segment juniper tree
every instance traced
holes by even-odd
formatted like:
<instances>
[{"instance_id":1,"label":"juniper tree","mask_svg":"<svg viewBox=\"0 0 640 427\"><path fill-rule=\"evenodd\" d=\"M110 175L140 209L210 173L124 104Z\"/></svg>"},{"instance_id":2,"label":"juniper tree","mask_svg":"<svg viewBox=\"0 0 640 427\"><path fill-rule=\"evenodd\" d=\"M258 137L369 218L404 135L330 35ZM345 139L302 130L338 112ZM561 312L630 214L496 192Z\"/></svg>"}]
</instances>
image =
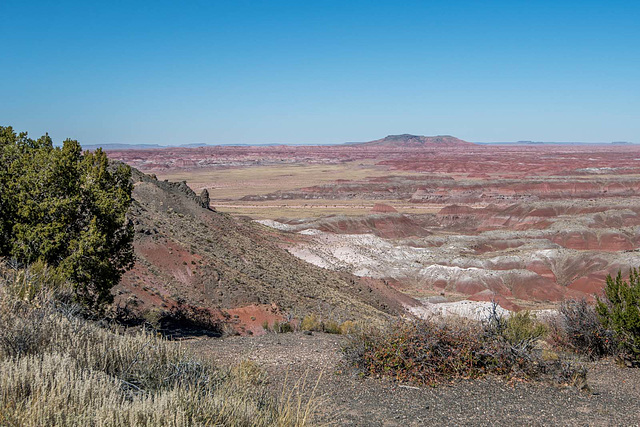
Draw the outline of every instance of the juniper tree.
<instances>
[{"instance_id":1,"label":"juniper tree","mask_svg":"<svg viewBox=\"0 0 640 427\"><path fill-rule=\"evenodd\" d=\"M110 165L106 154L100 150L82 153L80 144L74 140L66 139L61 147L55 147L48 134L34 141L24 133L16 134L11 127L0 127L0 256L13 258L24 265L39 261L53 266L74 285L77 300L94 309L112 300L110 291L133 262L133 227L126 217L131 201L131 169L125 165Z\"/></svg>"},{"instance_id":2,"label":"juniper tree","mask_svg":"<svg viewBox=\"0 0 640 427\"><path fill-rule=\"evenodd\" d=\"M640 271L633 267L630 271L628 281L623 279L620 271L615 278L608 274L602 299L597 297L596 310L604 326L614 331L621 345L623 351L637 361L640 361Z\"/></svg>"}]
</instances>

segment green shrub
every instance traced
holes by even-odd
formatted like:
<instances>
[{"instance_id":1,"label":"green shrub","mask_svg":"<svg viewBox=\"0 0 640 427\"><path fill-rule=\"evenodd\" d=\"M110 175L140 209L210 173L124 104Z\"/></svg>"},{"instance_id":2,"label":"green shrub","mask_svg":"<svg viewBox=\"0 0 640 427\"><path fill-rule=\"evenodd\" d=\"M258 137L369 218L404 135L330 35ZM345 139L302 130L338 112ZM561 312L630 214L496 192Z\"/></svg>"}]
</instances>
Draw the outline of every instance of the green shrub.
<instances>
[{"instance_id":1,"label":"green shrub","mask_svg":"<svg viewBox=\"0 0 640 427\"><path fill-rule=\"evenodd\" d=\"M324 332L331 334L341 334L340 324L336 321L330 320L322 323L323 328L322 328Z\"/></svg>"},{"instance_id":2,"label":"green shrub","mask_svg":"<svg viewBox=\"0 0 640 427\"><path fill-rule=\"evenodd\" d=\"M281 322L278 329L276 332L281 333L290 333L294 332L294 328L291 322Z\"/></svg>"},{"instance_id":3,"label":"green shrub","mask_svg":"<svg viewBox=\"0 0 640 427\"><path fill-rule=\"evenodd\" d=\"M614 278L607 276L604 294L601 298L597 296L596 310L604 327L612 330L615 334L620 349L630 361L636 364L640 363L640 271L634 267L630 271L628 281L623 280L621 272Z\"/></svg>"},{"instance_id":4,"label":"green shrub","mask_svg":"<svg viewBox=\"0 0 640 427\"><path fill-rule=\"evenodd\" d=\"M537 321L534 314L533 316L529 311L513 312L505 321L505 327L502 333L504 338L512 345L528 345L533 343L547 333L547 327L542 323Z\"/></svg>"},{"instance_id":5,"label":"green shrub","mask_svg":"<svg viewBox=\"0 0 640 427\"><path fill-rule=\"evenodd\" d=\"M41 262L55 269L74 286L76 299L90 308L99 308L112 300L111 288L117 284L123 273L133 265L133 226L126 216L131 202L131 169L123 164L111 165L105 153L100 150L82 153L78 141L65 140L62 147L54 147L52 139L47 135L35 140L28 138L26 133L16 134L11 127L0 127L0 256L14 259L23 265Z\"/></svg>"},{"instance_id":6,"label":"green shrub","mask_svg":"<svg viewBox=\"0 0 640 427\"><path fill-rule=\"evenodd\" d=\"M333 334L347 334L355 332L357 330L357 326L355 322L350 320L340 323L334 320L322 321L314 314L304 316L300 324L300 330L307 331L315 331Z\"/></svg>"},{"instance_id":7,"label":"green shrub","mask_svg":"<svg viewBox=\"0 0 640 427\"><path fill-rule=\"evenodd\" d=\"M272 331L276 333L289 333L294 332L294 328L291 322L281 322L276 320L270 327L266 320L263 324L263 328L267 331Z\"/></svg>"}]
</instances>

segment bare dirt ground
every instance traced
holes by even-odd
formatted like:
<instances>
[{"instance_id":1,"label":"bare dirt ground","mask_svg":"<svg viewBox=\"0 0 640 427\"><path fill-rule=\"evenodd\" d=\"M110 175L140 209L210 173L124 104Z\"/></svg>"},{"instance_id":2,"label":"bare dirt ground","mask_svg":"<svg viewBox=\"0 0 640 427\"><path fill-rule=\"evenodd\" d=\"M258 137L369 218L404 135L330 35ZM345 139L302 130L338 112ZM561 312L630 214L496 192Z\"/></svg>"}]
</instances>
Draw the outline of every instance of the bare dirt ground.
<instances>
[{"instance_id":1,"label":"bare dirt ground","mask_svg":"<svg viewBox=\"0 0 640 427\"><path fill-rule=\"evenodd\" d=\"M235 337L223 339L197 339L184 342L186 346L202 356L212 358L222 364L233 364L245 360L255 361L269 373L272 387L279 392L290 389L295 382L306 377L306 391L310 393L321 373L314 399L318 407L313 423L331 425L386 426L403 425L559 425L575 426L592 425L598 426L621 425L628 426L640 424L640 370L620 367L610 360L587 363L590 392L580 391L573 387L534 383L509 383L498 378L487 378L479 380L460 380L433 388L415 387L409 384L399 384L386 379L362 378L345 366L340 348L346 342L344 336L315 333L311 336L299 333L283 334L270 334L258 337Z\"/></svg>"}]
</instances>

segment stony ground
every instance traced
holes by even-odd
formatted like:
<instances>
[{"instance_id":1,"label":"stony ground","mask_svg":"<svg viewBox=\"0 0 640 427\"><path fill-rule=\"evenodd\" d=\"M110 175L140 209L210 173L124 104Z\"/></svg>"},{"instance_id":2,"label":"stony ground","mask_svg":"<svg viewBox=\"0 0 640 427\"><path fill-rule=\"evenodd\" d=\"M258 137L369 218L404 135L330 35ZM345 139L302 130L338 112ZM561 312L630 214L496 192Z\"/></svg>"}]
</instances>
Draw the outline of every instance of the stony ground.
<instances>
[{"instance_id":1,"label":"stony ground","mask_svg":"<svg viewBox=\"0 0 640 427\"><path fill-rule=\"evenodd\" d=\"M344 368L340 348L346 338L342 336L315 333L311 336L298 333L285 334L270 334L259 337L235 337L223 339L198 339L187 341L186 345L201 355L212 358L223 365L251 359L267 370L271 377L274 389L281 392L286 381L288 390L297 380L306 378L308 393L321 375L313 400L318 404L315 423L333 425L391 426L396 425L605 425L640 425L640 369L619 368L613 361L607 360L589 364L588 382L591 392L581 392L574 388L537 383L510 383L496 378L457 381L434 388L420 388L376 378L361 378Z\"/></svg>"}]
</instances>

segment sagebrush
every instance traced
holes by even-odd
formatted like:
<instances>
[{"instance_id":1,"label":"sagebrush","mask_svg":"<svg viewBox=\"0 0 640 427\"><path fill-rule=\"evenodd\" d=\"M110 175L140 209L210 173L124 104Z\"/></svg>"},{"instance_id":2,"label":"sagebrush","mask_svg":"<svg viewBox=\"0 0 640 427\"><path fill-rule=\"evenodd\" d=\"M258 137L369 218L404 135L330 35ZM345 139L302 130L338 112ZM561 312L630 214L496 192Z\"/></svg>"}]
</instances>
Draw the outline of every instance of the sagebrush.
<instances>
[{"instance_id":1,"label":"sagebrush","mask_svg":"<svg viewBox=\"0 0 640 427\"><path fill-rule=\"evenodd\" d=\"M46 286L37 292L14 292L30 286L24 283L25 272L8 273L0 268L3 273L0 283L0 413L0 425L52 426L57 425L149 426L236 425L302 425L309 421L311 404L293 407L266 387L264 375L256 365L244 363L232 369L222 368L192 355L177 343L167 341L155 333L143 330L132 333L118 333L77 316L78 309Z\"/></svg>"},{"instance_id":2,"label":"sagebrush","mask_svg":"<svg viewBox=\"0 0 640 427\"><path fill-rule=\"evenodd\" d=\"M550 340L553 345L563 350L569 350L575 353L585 355L593 360L602 357L616 354L618 350L618 344L612 331L604 326L599 318L595 308L584 299L578 300L568 300L560 303L556 317L550 321Z\"/></svg>"}]
</instances>

